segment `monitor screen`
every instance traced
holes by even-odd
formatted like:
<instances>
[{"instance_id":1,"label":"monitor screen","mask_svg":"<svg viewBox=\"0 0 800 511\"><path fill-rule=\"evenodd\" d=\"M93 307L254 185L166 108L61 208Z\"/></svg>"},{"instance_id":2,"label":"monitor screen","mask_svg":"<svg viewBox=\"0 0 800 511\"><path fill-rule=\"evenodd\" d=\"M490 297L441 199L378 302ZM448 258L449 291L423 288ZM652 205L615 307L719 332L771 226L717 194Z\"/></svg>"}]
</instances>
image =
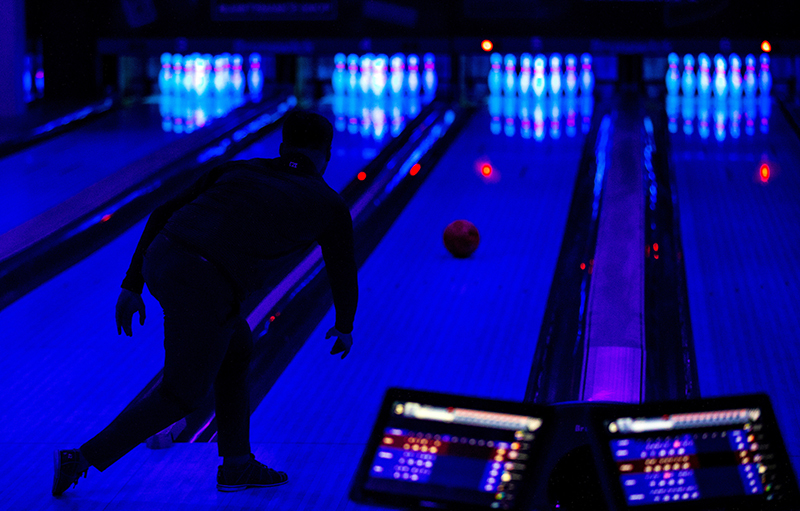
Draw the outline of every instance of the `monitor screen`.
<instances>
[{"instance_id":1,"label":"monitor screen","mask_svg":"<svg viewBox=\"0 0 800 511\"><path fill-rule=\"evenodd\" d=\"M626 409L597 411L602 416L595 424L601 456L618 506L623 509L710 509L714 508L777 509L793 508L797 494L796 481L767 396L739 396L741 397L644 405Z\"/></svg>"},{"instance_id":2,"label":"monitor screen","mask_svg":"<svg viewBox=\"0 0 800 511\"><path fill-rule=\"evenodd\" d=\"M544 408L531 405L398 389L390 389L387 393L355 479L351 496L358 501L368 501L392 505L415 505L461 509L516 509L530 480L531 469L536 463L540 437L547 418Z\"/></svg>"}]
</instances>

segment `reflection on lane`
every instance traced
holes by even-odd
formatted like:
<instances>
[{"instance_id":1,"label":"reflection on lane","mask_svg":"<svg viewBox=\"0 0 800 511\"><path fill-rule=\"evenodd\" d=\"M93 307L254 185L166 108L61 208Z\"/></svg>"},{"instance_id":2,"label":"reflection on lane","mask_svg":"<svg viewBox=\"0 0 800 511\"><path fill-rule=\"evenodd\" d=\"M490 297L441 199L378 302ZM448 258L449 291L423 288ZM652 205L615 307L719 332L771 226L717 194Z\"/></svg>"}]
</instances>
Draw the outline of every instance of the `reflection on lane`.
<instances>
[{"instance_id":1,"label":"reflection on lane","mask_svg":"<svg viewBox=\"0 0 800 511\"><path fill-rule=\"evenodd\" d=\"M517 132L517 117L519 121L519 132L522 138L543 141L548 134L551 139L561 139L562 129L570 139L575 136L580 123L581 133L585 134L589 132L594 105L594 100L591 94L585 94L578 97L574 95L539 97L526 95L519 98L513 95L502 96L498 94L491 94L488 99L490 118L490 130L495 136L503 133L508 137L514 137Z\"/></svg>"},{"instance_id":2,"label":"reflection on lane","mask_svg":"<svg viewBox=\"0 0 800 511\"><path fill-rule=\"evenodd\" d=\"M750 137L755 136L757 124L761 133L765 134L769 132L769 121L771 113L771 98L766 95L757 97L751 96L730 96L724 97L694 96L681 96L674 94L668 94L665 103L670 133L677 134L680 125L685 135L690 136L697 132L701 139L708 139L713 129L714 137L721 142L729 135L734 139L739 139L743 128L746 135Z\"/></svg>"},{"instance_id":3,"label":"reflection on lane","mask_svg":"<svg viewBox=\"0 0 800 511\"><path fill-rule=\"evenodd\" d=\"M337 94L331 97L331 106L334 117L334 125L336 130L341 133L346 131L351 134L360 133L363 138L372 138L376 141L382 141L389 131L390 137L397 137L405 127L407 119L414 119L421 109L421 98L416 95L405 96L401 95L382 96L368 95L359 96L353 95Z\"/></svg>"},{"instance_id":4,"label":"reflection on lane","mask_svg":"<svg viewBox=\"0 0 800 511\"><path fill-rule=\"evenodd\" d=\"M217 94L213 95L183 94L163 94L154 98L158 105L162 120L162 128L164 132L185 133L190 133L209 124L215 119L223 117L236 108L248 102L246 96L239 94Z\"/></svg>"}]
</instances>

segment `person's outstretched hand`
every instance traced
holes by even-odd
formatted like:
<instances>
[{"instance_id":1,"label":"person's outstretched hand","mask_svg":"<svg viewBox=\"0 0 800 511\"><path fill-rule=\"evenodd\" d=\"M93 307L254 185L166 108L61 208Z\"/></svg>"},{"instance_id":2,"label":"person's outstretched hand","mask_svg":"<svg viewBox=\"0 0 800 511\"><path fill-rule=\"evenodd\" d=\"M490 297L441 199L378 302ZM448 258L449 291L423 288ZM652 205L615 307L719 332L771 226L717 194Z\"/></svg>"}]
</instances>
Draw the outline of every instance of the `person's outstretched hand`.
<instances>
[{"instance_id":1,"label":"person's outstretched hand","mask_svg":"<svg viewBox=\"0 0 800 511\"><path fill-rule=\"evenodd\" d=\"M124 330L127 336L132 336L132 319L135 312L139 312L140 325L144 325L145 319L145 305L141 295L123 288L119 296L116 306L116 323L118 331L118 336Z\"/></svg>"},{"instance_id":2,"label":"person's outstretched hand","mask_svg":"<svg viewBox=\"0 0 800 511\"><path fill-rule=\"evenodd\" d=\"M342 353L341 359L344 359L349 353L353 343L352 334L345 334L340 332L334 326L326 333L326 339L336 336L337 338L330 352L332 355Z\"/></svg>"}]
</instances>

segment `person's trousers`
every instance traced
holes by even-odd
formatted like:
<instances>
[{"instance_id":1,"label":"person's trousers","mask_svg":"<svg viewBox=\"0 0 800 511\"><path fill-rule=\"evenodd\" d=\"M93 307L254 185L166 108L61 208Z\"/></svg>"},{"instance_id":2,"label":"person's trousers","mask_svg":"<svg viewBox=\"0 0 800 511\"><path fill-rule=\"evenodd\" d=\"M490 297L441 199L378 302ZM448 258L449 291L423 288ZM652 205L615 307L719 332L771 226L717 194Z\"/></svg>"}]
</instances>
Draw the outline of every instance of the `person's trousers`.
<instances>
[{"instance_id":1,"label":"person's trousers","mask_svg":"<svg viewBox=\"0 0 800 511\"><path fill-rule=\"evenodd\" d=\"M250 454L249 432L250 410L247 373L252 351L252 338L249 326L239 314L231 286L213 265L162 235L156 237L146 251L143 273L149 291L160 303L164 312L164 336L165 358L162 380L156 389L130 405L101 432L80 447L81 452L91 465L103 471L143 441L197 409L214 387L219 456L237 456Z\"/></svg>"}]
</instances>

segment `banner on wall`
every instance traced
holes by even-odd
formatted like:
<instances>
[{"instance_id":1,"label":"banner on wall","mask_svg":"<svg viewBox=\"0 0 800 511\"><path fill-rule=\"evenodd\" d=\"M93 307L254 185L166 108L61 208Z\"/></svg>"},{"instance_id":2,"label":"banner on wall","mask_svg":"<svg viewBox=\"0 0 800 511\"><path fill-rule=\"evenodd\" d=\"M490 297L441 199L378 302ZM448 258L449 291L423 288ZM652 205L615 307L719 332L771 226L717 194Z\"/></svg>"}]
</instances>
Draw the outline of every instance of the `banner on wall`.
<instances>
[{"instance_id":1,"label":"banner on wall","mask_svg":"<svg viewBox=\"0 0 800 511\"><path fill-rule=\"evenodd\" d=\"M337 0L272 0L211 0L211 17L216 21L265 21L288 20L332 20L337 18Z\"/></svg>"}]
</instances>

